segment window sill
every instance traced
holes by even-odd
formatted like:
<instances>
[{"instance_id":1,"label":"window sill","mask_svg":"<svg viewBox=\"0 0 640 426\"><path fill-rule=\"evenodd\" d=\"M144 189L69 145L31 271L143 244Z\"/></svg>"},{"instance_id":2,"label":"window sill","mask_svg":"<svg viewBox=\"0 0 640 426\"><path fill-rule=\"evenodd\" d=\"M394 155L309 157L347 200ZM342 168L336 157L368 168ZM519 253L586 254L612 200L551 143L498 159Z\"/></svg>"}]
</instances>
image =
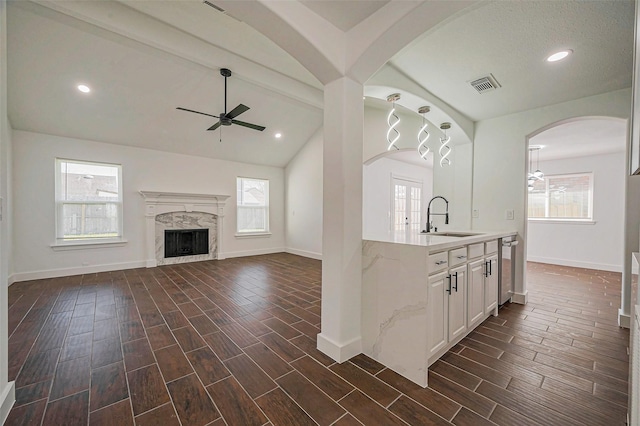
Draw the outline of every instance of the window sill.
<instances>
[{"instance_id":1,"label":"window sill","mask_svg":"<svg viewBox=\"0 0 640 426\"><path fill-rule=\"evenodd\" d=\"M116 247L120 247L125 245L129 242L125 239L119 238L121 239L87 240L66 240L58 241L50 245L54 251L79 250L95 248Z\"/></svg>"},{"instance_id":2,"label":"window sill","mask_svg":"<svg viewBox=\"0 0 640 426\"><path fill-rule=\"evenodd\" d=\"M551 224L558 224L581 225L595 225L596 221L592 220L588 220L576 219L572 220L566 219L549 219L529 218L528 221L532 223Z\"/></svg>"},{"instance_id":3,"label":"window sill","mask_svg":"<svg viewBox=\"0 0 640 426\"><path fill-rule=\"evenodd\" d=\"M237 238L241 238L239 239L246 238L264 238L269 237L273 234L270 232L253 232L251 233L236 233L235 236Z\"/></svg>"}]
</instances>

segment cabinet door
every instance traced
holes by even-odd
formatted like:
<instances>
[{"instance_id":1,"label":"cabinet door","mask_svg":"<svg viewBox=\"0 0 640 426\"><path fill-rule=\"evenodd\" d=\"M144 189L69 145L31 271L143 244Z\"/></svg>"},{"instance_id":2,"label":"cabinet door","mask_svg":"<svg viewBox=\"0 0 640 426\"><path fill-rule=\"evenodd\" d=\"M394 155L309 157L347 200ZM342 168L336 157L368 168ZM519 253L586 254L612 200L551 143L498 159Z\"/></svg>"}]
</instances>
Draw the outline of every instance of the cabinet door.
<instances>
[{"instance_id":1,"label":"cabinet door","mask_svg":"<svg viewBox=\"0 0 640 426\"><path fill-rule=\"evenodd\" d=\"M498 265L498 259L497 255L486 258L486 265L488 268L484 282L485 282L484 296L485 304L485 314L489 314L496 308L498 301L498 278L499 274Z\"/></svg>"},{"instance_id":2,"label":"cabinet door","mask_svg":"<svg viewBox=\"0 0 640 426\"><path fill-rule=\"evenodd\" d=\"M428 324L427 328L428 336L428 356L431 357L441 349L448 343L448 333L447 322L449 295L449 281L447 272L443 272L437 274L431 275L428 280Z\"/></svg>"},{"instance_id":3,"label":"cabinet door","mask_svg":"<svg viewBox=\"0 0 640 426\"><path fill-rule=\"evenodd\" d=\"M451 294L449 295L448 328L448 336L450 341L465 333L467 328L467 297L466 293L467 285L466 265L462 265L461 267L449 270L451 285Z\"/></svg>"},{"instance_id":4,"label":"cabinet door","mask_svg":"<svg viewBox=\"0 0 640 426\"><path fill-rule=\"evenodd\" d=\"M481 259L468 264L468 288L467 315L468 327L472 327L483 319L485 311L485 285L484 281L485 269L485 259Z\"/></svg>"}]
</instances>

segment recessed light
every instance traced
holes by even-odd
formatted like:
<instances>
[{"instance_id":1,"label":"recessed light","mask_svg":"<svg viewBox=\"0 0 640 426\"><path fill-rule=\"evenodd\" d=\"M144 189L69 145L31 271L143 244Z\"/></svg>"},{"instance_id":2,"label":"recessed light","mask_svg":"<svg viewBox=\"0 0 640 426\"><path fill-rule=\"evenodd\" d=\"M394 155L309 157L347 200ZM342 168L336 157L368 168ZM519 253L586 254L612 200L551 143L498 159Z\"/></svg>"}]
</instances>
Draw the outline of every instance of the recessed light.
<instances>
[{"instance_id":1,"label":"recessed light","mask_svg":"<svg viewBox=\"0 0 640 426\"><path fill-rule=\"evenodd\" d=\"M277 133L273 136L278 139L282 137L282 134L281 133Z\"/></svg>"},{"instance_id":2,"label":"recessed light","mask_svg":"<svg viewBox=\"0 0 640 426\"><path fill-rule=\"evenodd\" d=\"M569 50L565 50L557 52L549 56L547 59L548 62L554 62L559 61L566 58L568 56L573 52L572 50L568 49Z\"/></svg>"},{"instance_id":3,"label":"recessed light","mask_svg":"<svg viewBox=\"0 0 640 426\"><path fill-rule=\"evenodd\" d=\"M87 85L81 84L77 86L78 90L84 93L89 93L91 90Z\"/></svg>"}]
</instances>

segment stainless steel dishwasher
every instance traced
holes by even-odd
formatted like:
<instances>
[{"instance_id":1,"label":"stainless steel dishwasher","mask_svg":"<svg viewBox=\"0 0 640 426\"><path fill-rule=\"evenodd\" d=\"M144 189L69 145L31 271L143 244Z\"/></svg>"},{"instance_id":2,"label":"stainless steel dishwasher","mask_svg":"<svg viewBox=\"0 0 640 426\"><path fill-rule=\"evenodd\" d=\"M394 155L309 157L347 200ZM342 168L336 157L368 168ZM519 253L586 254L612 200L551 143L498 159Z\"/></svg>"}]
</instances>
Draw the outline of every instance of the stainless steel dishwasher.
<instances>
[{"instance_id":1,"label":"stainless steel dishwasher","mask_svg":"<svg viewBox=\"0 0 640 426\"><path fill-rule=\"evenodd\" d=\"M500 246L499 267L500 272L498 284L499 300L499 305L502 305L511 299L513 292L513 286L515 279L515 255L518 242L515 235L502 238Z\"/></svg>"}]
</instances>

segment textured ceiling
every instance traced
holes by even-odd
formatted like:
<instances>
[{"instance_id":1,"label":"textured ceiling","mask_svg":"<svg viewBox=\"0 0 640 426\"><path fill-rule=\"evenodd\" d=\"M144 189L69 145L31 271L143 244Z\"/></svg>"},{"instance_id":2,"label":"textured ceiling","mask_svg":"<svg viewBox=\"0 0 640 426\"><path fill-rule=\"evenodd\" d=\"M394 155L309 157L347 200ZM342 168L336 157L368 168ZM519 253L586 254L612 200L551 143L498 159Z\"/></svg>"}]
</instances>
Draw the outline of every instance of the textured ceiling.
<instances>
[{"instance_id":1,"label":"textured ceiling","mask_svg":"<svg viewBox=\"0 0 640 426\"><path fill-rule=\"evenodd\" d=\"M625 0L605 1L503 1L491 2L471 10L425 35L391 60L393 64L426 89L474 121L486 119L615 90L630 87L633 53L634 15L634 2ZM494 91L479 94L467 83L489 73L493 74L502 87ZM552 53L564 49L573 49L574 53L564 61L549 63L544 60Z\"/></svg>"},{"instance_id":2,"label":"textured ceiling","mask_svg":"<svg viewBox=\"0 0 640 426\"><path fill-rule=\"evenodd\" d=\"M626 120L618 119L589 117L589 118L564 123L549 129L528 140L530 145L542 145L542 149L536 153L534 158L538 158L542 161L574 157L579 156L604 154L612 152L622 152L626 149L627 125Z\"/></svg>"},{"instance_id":3,"label":"textured ceiling","mask_svg":"<svg viewBox=\"0 0 640 426\"><path fill-rule=\"evenodd\" d=\"M322 124L321 110L233 76L228 81L228 110L242 103L252 108L237 119L266 126L266 131L260 132L238 126L222 127L220 131L206 131L217 119L175 110L178 106L217 115L224 109L224 80L217 69L211 69L61 15L56 12L33 5L27 10L12 2L8 6L8 115L13 128L63 136L257 164L284 167ZM87 96L75 88L81 82L93 88ZM284 134L280 140L273 137L276 131Z\"/></svg>"},{"instance_id":4,"label":"textured ceiling","mask_svg":"<svg viewBox=\"0 0 640 426\"><path fill-rule=\"evenodd\" d=\"M243 162L284 166L323 123L321 84L290 55L246 24L203 4L200 0L173 1L71 2L8 2L8 51L9 115L13 128ZM634 2L626 0L574 1L490 1L469 9L419 38L392 59L391 66L448 105L473 120L481 120L615 90L631 86ZM302 1L303 5L343 31L366 23L366 19L390 2L386 1ZM234 75L229 81L229 108L242 102L252 108L239 118L268 127L263 133L234 126L224 128L220 144L219 133L204 130L213 123L206 117L174 110L177 105L218 115L223 107L223 80L218 71L222 67L232 68ZM491 72L503 87L495 91L477 95L467 82ZM571 48L575 52L565 61L549 65L543 59L559 48ZM81 80L95 89L89 96L83 96L74 88ZM82 14L89 9L99 10L100 23ZM283 132L284 138L276 142L274 132ZM392 88L394 80L377 83ZM584 143L579 150L584 154L589 148Z\"/></svg>"}]
</instances>

